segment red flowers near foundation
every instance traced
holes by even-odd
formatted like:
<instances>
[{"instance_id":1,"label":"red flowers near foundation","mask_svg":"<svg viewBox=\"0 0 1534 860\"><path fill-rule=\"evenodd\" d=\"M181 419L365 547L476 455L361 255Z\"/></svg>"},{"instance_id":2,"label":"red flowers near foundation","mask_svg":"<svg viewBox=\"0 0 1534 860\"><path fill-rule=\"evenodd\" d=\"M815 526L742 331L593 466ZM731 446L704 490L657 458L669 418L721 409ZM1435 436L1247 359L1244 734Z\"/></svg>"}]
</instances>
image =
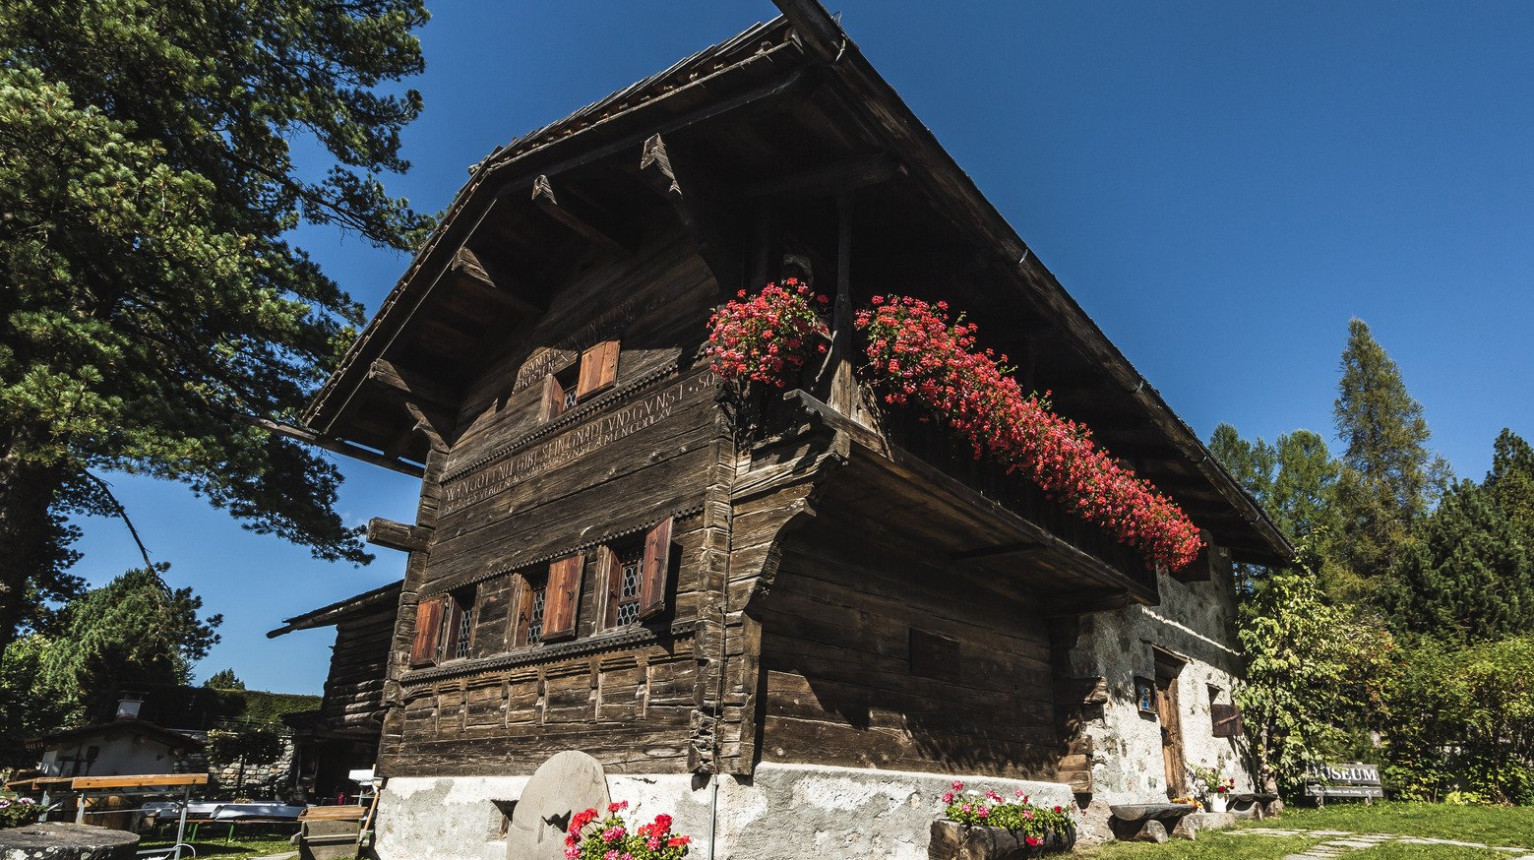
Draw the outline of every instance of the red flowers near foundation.
<instances>
[{"instance_id":1,"label":"red flowers near foundation","mask_svg":"<svg viewBox=\"0 0 1534 860\"><path fill-rule=\"evenodd\" d=\"M976 347L976 325L950 319L946 302L932 304L908 297L875 297L873 309L857 312L856 324L867 336L867 370L890 404L917 403L931 411L969 443L977 459L985 455L1011 472L1021 473L1080 517L1105 529L1122 543L1134 547L1149 564L1177 570L1194 561L1203 544L1194 525L1178 506L1095 445L1086 427L1053 414L1046 400L1035 393L1025 395L1005 364L1007 358Z\"/></svg>"},{"instance_id":2,"label":"red flowers near foundation","mask_svg":"<svg viewBox=\"0 0 1534 860\"><path fill-rule=\"evenodd\" d=\"M673 820L670 815L659 813L651 823L630 830L621 813L629 807L628 801L609 803L606 818L600 818L597 808L589 808L573 815L567 831L564 855L569 860L683 860L689 852L691 837L671 831Z\"/></svg>"},{"instance_id":3,"label":"red flowers near foundation","mask_svg":"<svg viewBox=\"0 0 1534 860\"><path fill-rule=\"evenodd\" d=\"M826 326L817 310L828 303L827 297L815 294L808 286L794 278L788 278L781 285L769 283L752 297L744 290L715 313L710 322L711 332L705 353L715 374L730 382L760 382L768 386L785 387L788 373L801 368L809 357L826 351Z\"/></svg>"}]
</instances>

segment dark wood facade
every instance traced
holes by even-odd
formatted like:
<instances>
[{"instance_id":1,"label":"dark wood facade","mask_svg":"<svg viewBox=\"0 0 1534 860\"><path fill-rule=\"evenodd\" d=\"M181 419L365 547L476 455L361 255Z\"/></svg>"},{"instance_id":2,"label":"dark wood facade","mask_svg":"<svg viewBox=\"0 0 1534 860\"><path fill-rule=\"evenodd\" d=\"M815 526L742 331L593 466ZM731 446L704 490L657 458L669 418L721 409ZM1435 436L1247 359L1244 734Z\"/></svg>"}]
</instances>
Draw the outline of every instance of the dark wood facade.
<instances>
[{"instance_id":1,"label":"dark wood facade","mask_svg":"<svg viewBox=\"0 0 1534 860\"><path fill-rule=\"evenodd\" d=\"M782 2L790 17L759 26L490 155L310 410L307 420L321 438L376 449L374 458L423 477L416 523L373 523L374 541L409 552L383 683L382 773L395 776L526 774L555 751L583 749L619 773L747 773L762 760L1061 778L1078 754L1060 728L1074 702L1061 699L1051 627L1078 613L1157 600L1157 578L1122 547L1080 523L1024 484L978 464L930 427L884 410L854 381L849 309L889 290L949 301L970 311L992 343L1022 360L1022 376L1183 505L1215 542L1251 559L1287 553L1279 534L1073 302L817 5ZM831 360L794 389L731 404L699 358L709 314L725 297L791 273L837 299Z\"/></svg>"}]
</instances>

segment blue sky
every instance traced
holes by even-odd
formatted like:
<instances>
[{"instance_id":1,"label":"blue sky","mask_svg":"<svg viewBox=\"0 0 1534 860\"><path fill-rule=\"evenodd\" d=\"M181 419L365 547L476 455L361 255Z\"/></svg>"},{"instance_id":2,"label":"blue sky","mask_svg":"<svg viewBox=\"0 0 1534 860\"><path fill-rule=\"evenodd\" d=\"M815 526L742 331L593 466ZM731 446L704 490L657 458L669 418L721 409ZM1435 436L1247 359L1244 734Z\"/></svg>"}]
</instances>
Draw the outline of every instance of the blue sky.
<instances>
[{"instance_id":1,"label":"blue sky","mask_svg":"<svg viewBox=\"0 0 1534 860\"><path fill-rule=\"evenodd\" d=\"M1534 241L1534 3L1078 3L849 0L831 5L861 48L1124 353L1202 437L1222 421L1266 438L1304 426L1331 437L1331 407L1349 318L1364 318L1395 361L1434 430L1433 446L1464 476L1480 479L1489 465L1491 441L1504 425L1534 439L1534 337ZM390 186L428 212L445 206L474 163L498 145L777 13L767 0L525 3L438 2L422 35L429 70L412 84L425 95L426 113L403 136L414 170ZM330 630L263 638L281 619L400 577L404 556L385 549L367 569L314 562L301 548L247 533L178 486L115 475L114 484L156 559L172 562L171 583L193 586L225 620L223 637L198 676L231 666L252 688L319 693L329 656ZM307 230L299 237L332 276L373 310L408 261L325 231ZM375 516L413 521L415 482L364 464L342 462L348 480L338 508L353 523ZM79 573L100 584L137 561L121 523L87 518Z\"/></svg>"}]
</instances>

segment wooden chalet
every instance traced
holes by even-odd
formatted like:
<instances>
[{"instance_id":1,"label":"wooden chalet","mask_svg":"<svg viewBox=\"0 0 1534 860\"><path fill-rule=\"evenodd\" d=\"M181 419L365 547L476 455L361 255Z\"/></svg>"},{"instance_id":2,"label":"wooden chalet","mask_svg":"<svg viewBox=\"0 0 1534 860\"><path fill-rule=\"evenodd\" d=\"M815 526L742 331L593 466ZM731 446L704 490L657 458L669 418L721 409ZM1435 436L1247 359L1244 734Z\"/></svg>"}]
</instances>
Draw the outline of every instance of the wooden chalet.
<instances>
[{"instance_id":1,"label":"wooden chalet","mask_svg":"<svg viewBox=\"0 0 1534 860\"><path fill-rule=\"evenodd\" d=\"M380 773L391 780L524 778L556 751L584 750L616 775L732 776L741 785L775 764L986 776L1061 784L1090 800L1097 754L1082 727L1084 705L1131 695L1133 668L1082 667L1082 620L1210 588L1205 604L1230 603L1228 559L1270 563L1292 552L1280 533L1069 295L822 8L812 0L777 0L785 13L511 143L485 158L305 416L317 437L423 481L416 522L372 521L370 540L408 553L385 667L364 660L381 685ZM1025 387L1051 391L1056 411L1090 426L1099 442L1178 502L1215 548L1179 580L1148 570L1132 552L898 409L883 409L857 380L850 310L887 291L949 302L980 323L985 342L1017 358ZM790 274L835 297L831 362L794 389L731 405L699 356L712 309L737 292ZM1222 678L1240 672L1232 649L1222 644ZM1228 630L1201 636L1228 645Z\"/></svg>"}]
</instances>

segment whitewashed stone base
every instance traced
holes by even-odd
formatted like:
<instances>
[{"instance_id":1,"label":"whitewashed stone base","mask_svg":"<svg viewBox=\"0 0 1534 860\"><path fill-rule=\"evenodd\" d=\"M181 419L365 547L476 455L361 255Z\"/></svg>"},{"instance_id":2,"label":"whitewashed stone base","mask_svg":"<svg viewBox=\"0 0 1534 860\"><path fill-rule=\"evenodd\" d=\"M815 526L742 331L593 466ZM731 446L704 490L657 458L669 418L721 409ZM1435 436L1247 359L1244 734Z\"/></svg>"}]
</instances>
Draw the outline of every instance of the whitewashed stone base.
<instances>
[{"instance_id":1,"label":"whitewashed stone base","mask_svg":"<svg viewBox=\"0 0 1534 860\"><path fill-rule=\"evenodd\" d=\"M761 763L751 778L724 777L718 782L716 807L714 783L683 774L608 775L608 786L613 800L629 800L636 817L647 819L663 812L674 816L673 830L694 836L692 857L709 858L709 833L714 833L714 860L824 860L876 857L886 860L926 860L931 824L942 810L940 797L954 779L1007 794L1021 789L1039 804L1070 806L1074 798L1065 784L993 778L966 774L949 775L834 767ZM380 796L376 850L382 860L506 860L506 843L500 835L502 814L494 802L516 800L529 780L525 775L500 777L414 777L389 779Z\"/></svg>"}]
</instances>

